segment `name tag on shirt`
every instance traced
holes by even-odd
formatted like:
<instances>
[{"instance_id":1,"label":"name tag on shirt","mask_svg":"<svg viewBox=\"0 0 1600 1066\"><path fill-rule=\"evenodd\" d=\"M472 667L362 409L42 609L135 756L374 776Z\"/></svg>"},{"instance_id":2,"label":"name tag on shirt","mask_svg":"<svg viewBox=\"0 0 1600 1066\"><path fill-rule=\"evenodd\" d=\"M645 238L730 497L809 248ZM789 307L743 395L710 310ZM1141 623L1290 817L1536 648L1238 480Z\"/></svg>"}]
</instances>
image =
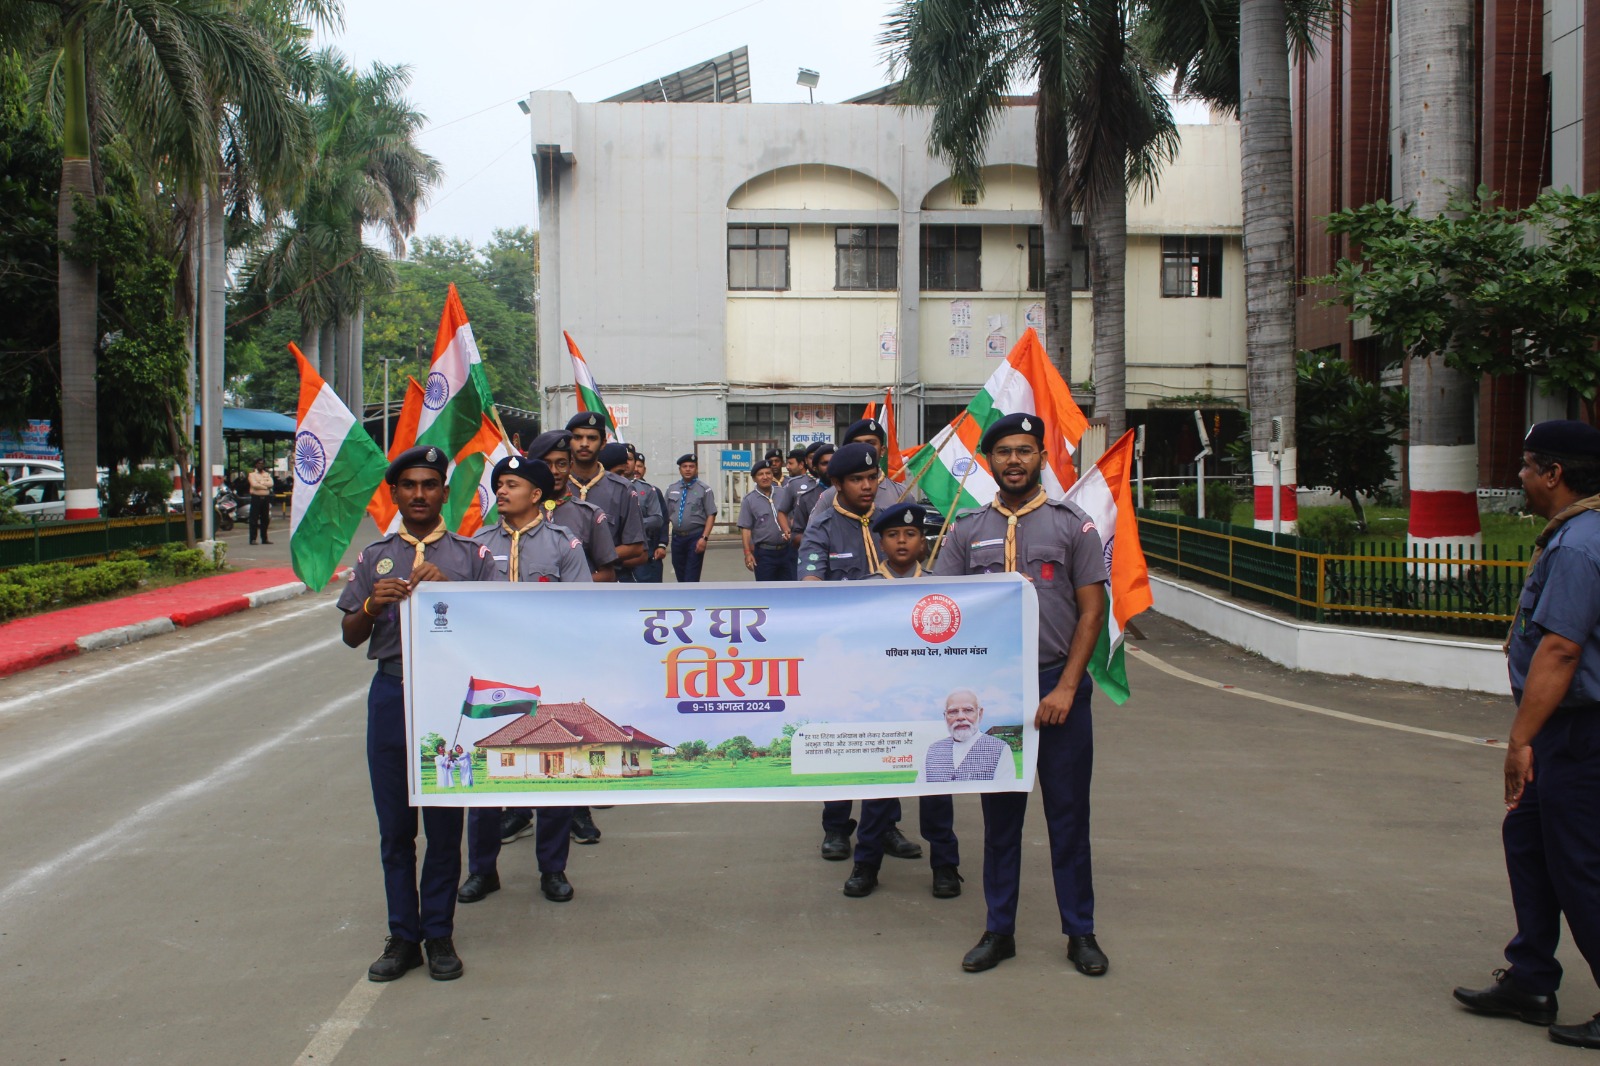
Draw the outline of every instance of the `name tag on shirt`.
<instances>
[{"instance_id":1,"label":"name tag on shirt","mask_svg":"<svg viewBox=\"0 0 1600 1066\"><path fill-rule=\"evenodd\" d=\"M846 552L844 553L830 553L829 558L832 559L850 559L854 557L852 552Z\"/></svg>"},{"instance_id":2,"label":"name tag on shirt","mask_svg":"<svg viewBox=\"0 0 1600 1066\"><path fill-rule=\"evenodd\" d=\"M1003 544L1004 542L1004 537L990 539L977 541L973 541L969 546L971 548L978 548Z\"/></svg>"}]
</instances>

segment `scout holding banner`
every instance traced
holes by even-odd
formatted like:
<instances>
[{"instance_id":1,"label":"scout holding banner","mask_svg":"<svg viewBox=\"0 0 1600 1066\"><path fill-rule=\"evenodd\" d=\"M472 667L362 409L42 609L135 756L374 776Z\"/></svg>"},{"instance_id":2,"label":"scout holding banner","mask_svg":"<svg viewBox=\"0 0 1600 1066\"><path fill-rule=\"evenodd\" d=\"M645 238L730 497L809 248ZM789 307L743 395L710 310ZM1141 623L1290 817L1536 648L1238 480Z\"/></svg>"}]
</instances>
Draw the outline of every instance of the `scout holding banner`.
<instances>
[{"instance_id":1,"label":"scout holding banner","mask_svg":"<svg viewBox=\"0 0 1600 1066\"><path fill-rule=\"evenodd\" d=\"M1032 789L1034 774L1037 694L1037 611L1034 591L1020 576L1007 574L953 579L802 587L790 584L711 583L685 586L424 584L407 600L404 630L411 800L419 806L498 806L841 799ZM983 754L952 781L950 749ZM443 775L437 759L460 745L455 772Z\"/></svg>"}]
</instances>

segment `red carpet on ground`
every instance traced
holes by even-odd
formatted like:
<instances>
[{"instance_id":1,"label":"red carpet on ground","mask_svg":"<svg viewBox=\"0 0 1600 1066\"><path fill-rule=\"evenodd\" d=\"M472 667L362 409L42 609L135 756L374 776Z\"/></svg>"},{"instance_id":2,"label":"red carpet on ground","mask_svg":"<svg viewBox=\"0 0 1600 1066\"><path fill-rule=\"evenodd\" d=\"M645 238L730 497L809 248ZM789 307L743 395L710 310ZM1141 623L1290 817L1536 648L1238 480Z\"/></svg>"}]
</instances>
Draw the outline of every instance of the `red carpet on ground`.
<instances>
[{"instance_id":1,"label":"red carpet on ground","mask_svg":"<svg viewBox=\"0 0 1600 1066\"><path fill-rule=\"evenodd\" d=\"M289 567L251 569L207 577L166 588L134 593L117 599L49 612L0 625L0 678L78 654L78 639L113 628L166 617L180 628L249 608L248 595L298 580Z\"/></svg>"}]
</instances>

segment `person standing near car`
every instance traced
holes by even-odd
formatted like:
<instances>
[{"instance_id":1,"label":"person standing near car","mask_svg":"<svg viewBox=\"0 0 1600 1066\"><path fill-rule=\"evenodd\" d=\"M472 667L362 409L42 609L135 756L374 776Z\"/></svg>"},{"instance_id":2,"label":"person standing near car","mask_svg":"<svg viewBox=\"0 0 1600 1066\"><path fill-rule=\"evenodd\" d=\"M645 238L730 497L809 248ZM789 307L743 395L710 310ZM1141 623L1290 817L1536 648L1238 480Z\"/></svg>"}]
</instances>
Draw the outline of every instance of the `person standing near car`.
<instances>
[{"instance_id":1,"label":"person standing near car","mask_svg":"<svg viewBox=\"0 0 1600 1066\"><path fill-rule=\"evenodd\" d=\"M257 459L247 479L250 500L249 525L249 543L254 545L259 537L261 544L271 544L267 536L270 520L270 508L274 485L272 474L267 471L265 459Z\"/></svg>"}]
</instances>

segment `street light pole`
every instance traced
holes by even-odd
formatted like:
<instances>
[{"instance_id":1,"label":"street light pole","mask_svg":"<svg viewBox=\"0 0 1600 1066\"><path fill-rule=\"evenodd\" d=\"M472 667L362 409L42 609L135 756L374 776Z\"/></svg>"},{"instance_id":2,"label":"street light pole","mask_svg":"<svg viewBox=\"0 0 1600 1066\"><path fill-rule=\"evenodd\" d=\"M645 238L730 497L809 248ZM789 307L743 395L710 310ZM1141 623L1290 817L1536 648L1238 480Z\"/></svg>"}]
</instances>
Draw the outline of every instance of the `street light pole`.
<instances>
[{"instance_id":1,"label":"street light pole","mask_svg":"<svg viewBox=\"0 0 1600 1066\"><path fill-rule=\"evenodd\" d=\"M383 393L384 397L383 414L383 442L384 454L388 455L390 448L390 381L389 370L390 358L386 356L381 359L383 366Z\"/></svg>"}]
</instances>

